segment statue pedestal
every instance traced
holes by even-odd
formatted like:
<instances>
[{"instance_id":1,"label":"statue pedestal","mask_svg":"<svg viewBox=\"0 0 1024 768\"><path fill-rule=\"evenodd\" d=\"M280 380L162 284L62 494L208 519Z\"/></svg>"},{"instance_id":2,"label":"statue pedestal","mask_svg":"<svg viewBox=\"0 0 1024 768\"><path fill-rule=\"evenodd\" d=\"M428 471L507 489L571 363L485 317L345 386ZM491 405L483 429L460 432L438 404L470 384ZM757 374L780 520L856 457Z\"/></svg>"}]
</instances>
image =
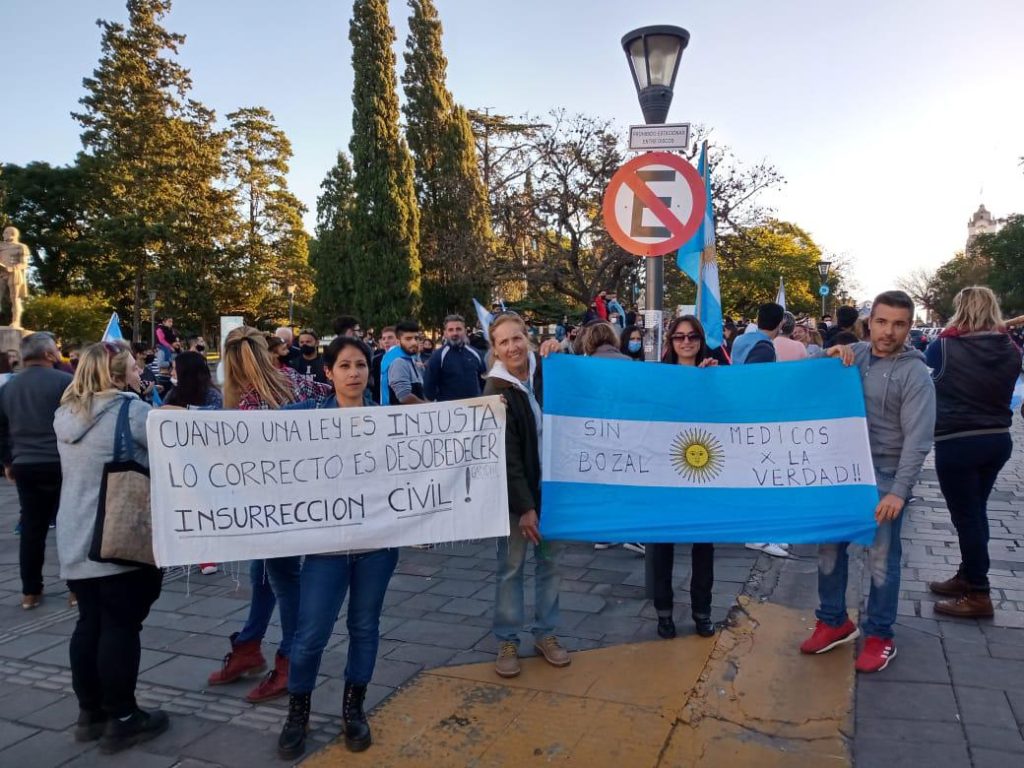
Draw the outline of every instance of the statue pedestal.
<instances>
[{"instance_id":1,"label":"statue pedestal","mask_svg":"<svg viewBox=\"0 0 1024 768\"><path fill-rule=\"evenodd\" d=\"M0 353L5 354L11 351L15 351L20 361L20 347L23 337L31 332L23 329L0 326Z\"/></svg>"}]
</instances>

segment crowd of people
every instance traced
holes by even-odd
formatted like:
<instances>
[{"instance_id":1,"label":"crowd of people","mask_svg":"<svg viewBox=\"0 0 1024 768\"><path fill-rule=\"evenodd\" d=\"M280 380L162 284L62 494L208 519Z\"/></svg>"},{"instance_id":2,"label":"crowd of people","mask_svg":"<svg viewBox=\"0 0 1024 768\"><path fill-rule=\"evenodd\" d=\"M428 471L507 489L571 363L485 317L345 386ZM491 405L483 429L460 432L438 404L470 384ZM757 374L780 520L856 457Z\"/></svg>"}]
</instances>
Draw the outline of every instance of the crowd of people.
<instances>
[{"instance_id":1,"label":"crowd of people","mask_svg":"<svg viewBox=\"0 0 1024 768\"><path fill-rule=\"evenodd\" d=\"M411 319L367 334L353 316L338 317L326 347L315 330L235 328L221 349L221 386L212 375L202 339L182 340L167 317L157 330L157 349L115 341L86 346L69 373L52 335L36 332L23 338L20 372L0 383L0 449L6 476L16 484L20 503L22 607L31 611L43 600L43 564L48 530L55 519L60 572L80 613L68 651L80 711L74 738L99 741L102 752L116 752L153 737L169 727L166 713L139 709L134 695L139 663L141 626L161 591L161 570L99 561L90 556L104 467L118 455L116 436L126 432L134 460L147 464L146 416L151 407L258 410L402 406L499 394L506 408L506 443L510 536L496 540L493 633L498 643L494 672L505 679L520 674L520 632L527 627L539 656L556 668L570 665L573 657L558 637L561 542L543 539L540 528L543 426L543 359L556 353L641 362L646 331L610 291L601 293L589 307L586 319L537 345L535 330L516 312L497 312L484 333L473 333L459 314L446 317L435 349ZM877 533L868 555L872 583L860 629L847 615L847 544L822 543L818 555L819 605L815 629L800 651L818 655L866 634L855 664L859 672L880 672L897 656L893 630L899 593L902 514L926 457L934 445L938 477L959 537L962 563L954 577L929 586L945 598L934 610L955 617L989 617L986 499L1011 452L1011 397L1022 359L990 289L971 286L956 296L956 314L923 354L908 343L915 310L913 300L898 290L879 294L865 319L851 307L839 308L836 325L803 323L775 303L764 304L746 328L726 321L725 344L712 350L701 322L691 314L671 319L660 363L701 369L833 357L860 370L877 487ZM228 653L207 681L215 687L262 674L246 698L254 704L287 695L290 706L277 743L280 757L294 760L304 752L315 680L332 629L348 597L346 620L349 636L341 712L347 748L361 752L373 743L363 704L376 662L384 597L400 556L397 548L265 559L249 563L251 595L246 622L228 638ZM652 559L657 635L675 638L672 541L625 544ZM715 550L711 541L691 545L690 612L698 635L711 638L717 630L711 616ZM280 611L281 638L269 669L262 644L275 608ZM531 549L535 562L533 616L527 622L524 567ZM755 543L748 545L784 557L785 543Z\"/></svg>"}]
</instances>

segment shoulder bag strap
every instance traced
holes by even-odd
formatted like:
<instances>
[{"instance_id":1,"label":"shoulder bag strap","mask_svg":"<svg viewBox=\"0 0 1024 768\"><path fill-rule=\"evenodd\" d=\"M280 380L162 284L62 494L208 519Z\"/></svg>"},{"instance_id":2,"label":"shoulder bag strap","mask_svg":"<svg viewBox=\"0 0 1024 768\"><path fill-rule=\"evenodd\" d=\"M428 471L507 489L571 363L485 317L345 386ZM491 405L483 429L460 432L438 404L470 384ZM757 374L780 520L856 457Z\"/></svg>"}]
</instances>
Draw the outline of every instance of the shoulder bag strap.
<instances>
[{"instance_id":1,"label":"shoulder bag strap","mask_svg":"<svg viewBox=\"0 0 1024 768\"><path fill-rule=\"evenodd\" d=\"M115 462L130 461L134 460L134 449L130 423L130 414L131 398L125 397L120 408L115 428L114 455L113 459Z\"/></svg>"}]
</instances>

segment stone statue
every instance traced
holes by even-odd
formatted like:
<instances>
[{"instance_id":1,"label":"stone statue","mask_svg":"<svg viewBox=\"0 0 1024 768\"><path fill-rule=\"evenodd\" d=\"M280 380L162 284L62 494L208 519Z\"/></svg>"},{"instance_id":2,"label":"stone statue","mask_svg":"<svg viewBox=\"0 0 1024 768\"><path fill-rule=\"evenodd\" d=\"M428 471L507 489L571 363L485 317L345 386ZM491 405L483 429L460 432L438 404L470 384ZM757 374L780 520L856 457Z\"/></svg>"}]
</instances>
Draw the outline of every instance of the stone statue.
<instances>
[{"instance_id":1,"label":"stone statue","mask_svg":"<svg viewBox=\"0 0 1024 768\"><path fill-rule=\"evenodd\" d=\"M21 318L23 307L23 301L28 295L28 288L26 276L29 260L29 251L28 247L19 242L19 230L11 225L3 229L3 241L0 245L0 278L6 293L10 298L12 314L10 328L21 328ZM0 293L0 303L4 294Z\"/></svg>"}]
</instances>

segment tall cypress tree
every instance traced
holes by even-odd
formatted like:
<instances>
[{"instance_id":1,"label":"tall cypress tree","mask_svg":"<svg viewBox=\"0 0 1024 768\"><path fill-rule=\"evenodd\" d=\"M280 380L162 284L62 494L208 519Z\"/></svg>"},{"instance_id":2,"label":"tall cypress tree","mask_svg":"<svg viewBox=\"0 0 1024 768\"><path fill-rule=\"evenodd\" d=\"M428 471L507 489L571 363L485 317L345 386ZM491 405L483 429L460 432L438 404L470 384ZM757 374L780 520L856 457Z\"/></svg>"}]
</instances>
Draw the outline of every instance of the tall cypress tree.
<instances>
[{"instance_id":1,"label":"tall cypress tree","mask_svg":"<svg viewBox=\"0 0 1024 768\"><path fill-rule=\"evenodd\" d=\"M355 178L353 186L358 203L353 211L348 242L353 281L353 294L340 299L366 323L385 324L418 313L420 300L419 217L413 180L413 162L398 126L399 112L393 43L396 35L390 23L386 0L355 0L349 36L353 47L352 59L354 74L352 137L350 147Z\"/></svg>"},{"instance_id":2,"label":"tall cypress tree","mask_svg":"<svg viewBox=\"0 0 1024 768\"><path fill-rule=\"evenodd\" d=\"M405 58L406 68L402 78L406 99L403 109L407 125L406 134L416 162L416 190L421 212L420 233L420 253L423 266L423 318L432 325L440 325L444 315L454 311L470 314L473 296L489 299L488 267L492 250L492 238L487 193L480 177L472 129L466 110L455 104L446 84L447 62L442 49L442 26L433 0L407 0L411 11Z\"/></svg>"},{"instance_id":3,"label":"tall cypress tree","mask_svg":"<svg viewBox=\"0 0 1024 768\"><path fill-rule=\"evenodd\" d=\"M344 152L338 152L336 164L328 172L320 186L323 193L317 198L317 222L315 230L316 238L310 250L310 263L315 273L315 293L313 305L317 323L325 329L333 318L349 310L353 303L356 292L356 283L349 246L353 212L355 207L354 182L351 163Z\"/></svg>"}]
</instances>

